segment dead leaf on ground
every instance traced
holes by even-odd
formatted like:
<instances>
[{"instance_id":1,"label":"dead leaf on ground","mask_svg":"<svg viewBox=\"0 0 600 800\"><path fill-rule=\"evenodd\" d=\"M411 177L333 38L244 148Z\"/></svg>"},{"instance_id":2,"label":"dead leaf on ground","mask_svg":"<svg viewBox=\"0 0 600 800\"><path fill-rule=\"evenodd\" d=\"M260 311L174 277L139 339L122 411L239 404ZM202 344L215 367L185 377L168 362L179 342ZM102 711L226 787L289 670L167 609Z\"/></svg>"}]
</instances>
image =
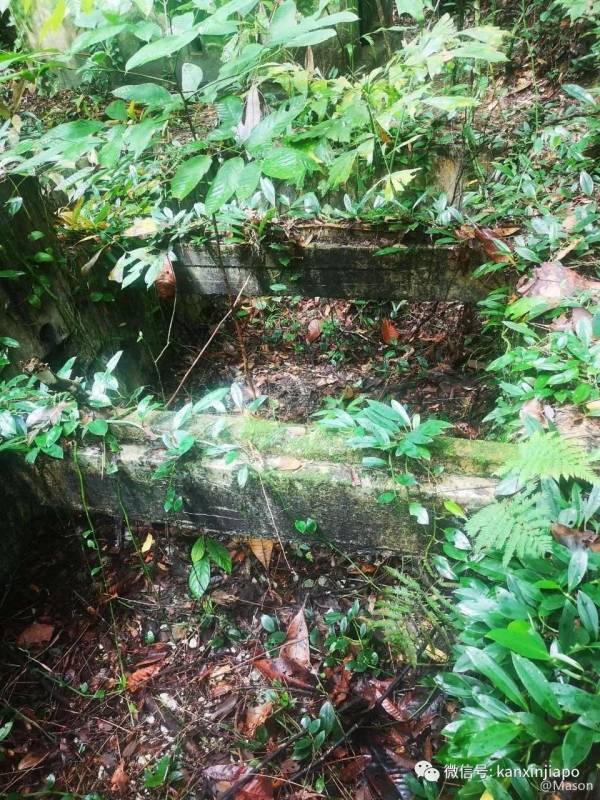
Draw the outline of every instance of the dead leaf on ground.
<instances>
[{"instance_id":1,"label":"dead leaf on ground","mask_svg":"<svg viewBox=\"0 0 600 800\"><path fill-rule=\"evenodd\" d=\"M21 647L26 647L39 646L48 643L52 638L54 631L54 626L49 624L34 622L19 634L17 641L17 645Z\"/></svg>"},{"instance_id":2,"label":"dead leaf on ground","mask_svg":"<svg viewBox=\"0 0 600 800\"><path fill-rule=\"evenodd\" d=\"M268 570L273 550L274 542L269 539L250 539L248 542L250 548L253 554L266 570Z\"/></svg>"},{"instance_id":3,"label":"dead leaf on ground","mask_svg":"<svg viewBox=\"0 0 600 800\"><path fill-rule=\"evenodd\" d=\"M597 536L592 530L581 531L570 527L560 523L553 523L551 527L551 532L555 540L560 544L572 551L591 546L596 540Z\"/></svg>"},{"instance_id":4,"label":"dead leaf on ground","mask_svg":"<svg viewBox=\"0 0 600 800\"><path fill-rule=\"evenodd\" d=\"M286 635L286 639L280 649L280 655L285 658L298 664L307 669L310 669L310 655L309 634L304 614L304 610L301 608L291 621L288 627Z\"/></svg>"},{"instance_id":5,"label":"dead leaf on ground","mask_svg":"<svg viewBox=\"0 0 600 800\"><path fill-rule=\"evenodd\" d=\"M254 662L254 666L266 677L272 681L278 680L290 686L305 690L313 690L316 682L315 676L305 668L299 664L283 657L272 659L259 659Z\"/></svg>"},{"instance_id":6,"label":"dead leaf on ground","mask_svg":"<svg viewBox=\"0 0 600 800\"><path fill-rule=\"evenodd\" d=\"M43 762L47 758L48 754L47 752L39 753L41 752L30 752L22 757L17 766L18 771L22 771L34 768Z\"/></svg>"},{"instance_id":7,"label":"dead leaf on ground","mask_svg":"<svg viewBox=\"0 0 600 800\"><path fill-rule=\"evenodd\" d=\"M260 705L251 707L247 709L245 718L244 727L245 734L250 738L252 738L259 727L264 724L272 712L273 706L271 702L267 702Z\"/></svg>"},{"instance_id":8,"label":"dead leaf on ground","mask_svg":"<svg viewBox=\"0 0 600 800\"><path fill-rule=\"evenodd\" d=\"M141 553L147 553L151 549L154 542L154 539L151 533L149 532L141 546Z\"/></svg>"},{"instance_id":9,"label":"dead leaf on ground","mask_svg":"<svg viewBox=\"0 0 600 800\"><path fill-rule=\"evenodd\" d=\"M381 324L381 337L383 342L387 345L393 344L397 341L401 334L400 330L386 317Z\"/></svg>"},{"instance_id":10,"label":"dead leaf on ground","mask_svg":"<svg viewBox=\"0 0 600 800\"><path fill-rule=\"evenodd\" d=\"M534 268L532 276L521 280L517 286L517 291L524 296L539 297L547 301L550 307L556 307L563 300L577 295L585 291L596 295L600 295L600 282L584 277L573 270L565 267L558 261L541 263L540 267Z\"/></svg>"},{"instance_id":11,"label":"dead leaf on ground","mask_svg":"<svg viewBox=\"0 0 600 800\"><path fill-rule=\"evenodd\" d=\"M294 471L299 469L303 466L303 462L295 457L289 456L280 456L274 460L274 464L279 470L288 471Z\"/></svg>"},{"instance_id":12,"label":"dead leaf on ground","mask_svg":"<svg viewBox=\"0 0 600 800\"><path fill-rule=\"evenodd\" d=\"M110 784L113 791L120 794L124 792L128 785L129 781L128 775L125 771L125 765L123 760L121 760L114 771L111 778Z\"/></svg>"},{"instance_id":13,"label":"dead leaf on ground","mask_svg":"<svg viewBox=\"0 0 600 800\"><path fill-rule=\"evenodd\" d=\"M161 668L161 663L155 663L136 670L127 676L127 690L133 693L137 691L155 675Z\"/></svg>"},{"instance_id":14,"label":"dead leaf on ground","mask_svg":"<svg viewBox=\"0 0 600 800\"><path fill-rule=\"evenodd\" d=\"M315 318L309 322L308 327L306 338L307 345L315 341L320 337L322 330L322 325L321 320Z\"/></svg>"}]
</instances>

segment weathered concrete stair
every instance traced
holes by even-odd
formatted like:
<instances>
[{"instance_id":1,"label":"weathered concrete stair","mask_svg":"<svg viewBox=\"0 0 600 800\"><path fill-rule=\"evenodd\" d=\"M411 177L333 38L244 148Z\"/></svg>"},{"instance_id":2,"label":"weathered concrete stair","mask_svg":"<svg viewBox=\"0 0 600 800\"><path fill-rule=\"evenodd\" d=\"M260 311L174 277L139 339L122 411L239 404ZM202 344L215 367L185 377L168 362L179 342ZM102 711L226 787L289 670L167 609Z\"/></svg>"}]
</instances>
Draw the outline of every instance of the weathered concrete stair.
<instances>
[{"instance_id":1,"label":"weathered concrete stair","mask_svg":"<svg viewBox=\"0 0 600 800\"><path fill-rule=\"evenodd\" d=\"M121 450L117 457L118 473L106 474L107 454L92 443L78 448L76 459L67 457L63 461L39 459L35 467L20 466L21 473L40 505L73 510L82 508L81 477L87 506L93 511L121 516L125 507L130 518L158 522L169 521L180 526L239 536L295 538L294 520L312 517L318 520L320 530L334 541L356 548L382 548L418 556L430 534L427 528L417 524L408 512L408 502L418 499L429 509L443 510L443 500L452 499L469 511L492 501L495 484L493 473L514 451L510 444L445 438L436 446L433 464L444 464L445 470L437 480L423 475L416 489L408 490L395 485L382 470L365 469L360 463L364 452L350 449L342 436L326 433L315 426L288 425L244 415L200 415L187 428L202 446L227 442L235 445L240 457L234 463L204 455L195 447L177 468L173 484L184 501L184 510L176 516L164 512L166 481L152 481L152 474L166 456L160 435L170 427L173 414L163 413L146 420L141 430L138 418L127 419L135 425L112 426L120 438ZM381 492L396 487L399 500L385 506L376 501ZM240 489L236 474L242 462L251 467L247 484ZM217 439L213 434L216 422L225 427Z\"/></svg>"}]
</instances>

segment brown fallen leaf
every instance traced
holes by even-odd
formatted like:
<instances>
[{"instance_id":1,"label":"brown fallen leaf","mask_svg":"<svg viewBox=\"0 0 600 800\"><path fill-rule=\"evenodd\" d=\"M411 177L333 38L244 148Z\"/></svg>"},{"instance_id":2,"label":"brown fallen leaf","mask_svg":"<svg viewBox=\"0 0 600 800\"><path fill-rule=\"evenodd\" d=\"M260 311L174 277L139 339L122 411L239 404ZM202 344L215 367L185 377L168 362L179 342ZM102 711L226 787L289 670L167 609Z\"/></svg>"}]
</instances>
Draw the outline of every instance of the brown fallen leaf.
<instances>
[{"instance_id":1,"label":"brown fallen leaf","mask_svg":"<svg viewBox=\"0 0 600 800\"><path fill-rule=\"evenodd\" d=\"M129 691L133 693L137 691L155 675L161 669L161 663L155 663L136 670L127 676L127 687Z\"/></svg>"},{"instance_id":2,"label":"brown fallen leaf","mask_svg":"<svg viewBox=\"0 0 600 800\"><path fill-rule=\"evenodd\" d=\"M38 752L32 751L22 757L17 766L18 771L22 771L34 768L42 763L47 758L48 754L47 752Z\"/></svg>"},{"instance_id":3,"label":"brown fallen leaf","mask_svg":"<svg viewBox=\"0 0 600 800\"><path fill-rule=\"evenodd\" d=\"M584 277L573 270L565 267L558 261L543 263L533 270L533 274L530 278L522 279L517 285L517 291L524 296L539 297L547 301L550 307L556 307L562 300L576 296L585 291L600 296L600 282Z\"/></svg>"},{"instance_id":4,"label":"brown fallen leaf","mask_svg":"<svg viewBox=\"0 0 600 800\"><path fill-rule=\"evenodd\" d=\"M254 556L256 557L266 570L268 570L273 550L274 542L269 539L250 539L248 542L250 548Z\"/></svg>"},{"instance_id":5,"label":"brown fallen leaf","mask_svg":"<svg viewBox=\"0 0 600 800\"><path fill-rule=\"evenodd\" d=\"M127 773L126 774L124 762L122 759L113 772L110 783L111 787L111 790L119 794L122 794L128 786L129 780Z\"/></svg>"},{"instance_id":6,"label":"brown fallen leaf","mask_svg":"<svg viewBox=\"0 0 600 800\"><path fill-rule=\"evenodd\" d=\"M321 335L322 329L322 325L321 320L315 318L309 322L308 327L306 338L306 343L310 344L317 340Z\"/></svg>"},{"instance_id":7,"label":"brown fallen leaf","mask_svg":"<svg viewBox=\"0 0 600 800\"><path fill-rule=\"evenodd\" d=\"M146 537L140 548L142 554L147 553L151 549L154 542L154 539L151 533L149 532Z\"/></svg>"},{"instance_id":8,"label":"brown fallen leaf","mask_svg":"<svg viewBox=\"0 0 600 800\"><path fill-rule=\"evenodd\" d=\"M381 340L387 345L395 343L400 336L400 330L386 317L381 324Z\"/></svg>"},{"instance_id":9,"label":"brown fallen leaf","mask_svg":"<svg viewBox=\"0 0 600 800\"><path fill-rule=\"evenodd\" d=\"M279 469L285 471L294 471L299 469L303 466L303 462L295 457L289 456L281 456L273 460L275 465Z\"/></svg>"},{"instance_id":10,"label":"brown fallen leaf","mask_svg":"<svg viewBox=\"0 0 600 800\"><path fill-rule=\"evenodd\" d=\"M124 236L135 238L144 238L152 235L157 232L158 228L157 221L153 218L137 218L130 227L125 230Z\"/></svg>"},{"instance_id":11,"label":"brown fallen leaf","mask_svg":"<svg viewBox=\"0 0 600 800\"><path fill-rule=\"evenodd\" d=\"M310 655L309 634L304 614L304 610L301 608L291 621L288 627L285 640L280 649L280 655L284 658L296 663L307 669L310 669Z\"/></svg>"},{"instance_id":12,"label":"brown fallen leaf","mask_svg":"<svg viewBox=\"0 0 600 800\"><path fill-rule=\"evenodd\" d=\"M42 623L34 622L21 632L17 639L17 645L21 647L26 647L39 646L48 643L52 638L54 631L54 626Z\"/></svg>"},{"instance_id":13,"label":"brown fallen leaf","mask_svg":"<svg viewBox=\"0 0 600 800\"><path fill-rule=\"evenodd\" d=\"M298 664L283 657L272 659L259 659L254 662L254 666L266 677L272 681L278 680L290 686L305 690L313 690L315 686L316 682L315 676L305 668Z\"/></svg>"},{"instance_id":14,"label":"brown fallen leaf","mask_svg":"<svg viewBox=\"0 0 600 800\"><path fill-rule=\"evenodd\" d=\"M510 262L511 256L502 250L499 244L504 243L501 237L496 235L494 231L488 228L482 228L476 227L474 232L476 238L480 243L487 257L495 263L503 263Z\"/></svg>"},{"instance_id":15,"label":"brown fallen leaf","mask_svg":"<svg viewBox=\"0 0 600 800\"><path fill-rule=\"evenodd\" d=\"M560 523L553 523L551 527L551 532L555 540L560 544L572 551L588 547L595 543L597 536L593 531L589 530L581 531L570 527Z\"/></svg>"},{"instance_id":16,"label":"brown fallen leaf","mask_svg":"<svg viewBox=\"0 0 600 800\"><path fill-rule=\"evenodd\" d=\"M244 724L244 732L249 738L253 738L256 731L260 726L264 724L272 712L273 706L271 702L267 702L260 705L251 707L247 709Z\"/></svg>"},{"instance_id":17,"label":"brown fallen leaf","mask_svg":"<svg viewBox=\"0 0 600 800\"><path fill-rule=\"evenodd\" d=\"M176 292L176 277L169 255L165 253L162 267L155 281L158 296L162 299L170 299L174 297Z\"/></svg>"}]
</instances>

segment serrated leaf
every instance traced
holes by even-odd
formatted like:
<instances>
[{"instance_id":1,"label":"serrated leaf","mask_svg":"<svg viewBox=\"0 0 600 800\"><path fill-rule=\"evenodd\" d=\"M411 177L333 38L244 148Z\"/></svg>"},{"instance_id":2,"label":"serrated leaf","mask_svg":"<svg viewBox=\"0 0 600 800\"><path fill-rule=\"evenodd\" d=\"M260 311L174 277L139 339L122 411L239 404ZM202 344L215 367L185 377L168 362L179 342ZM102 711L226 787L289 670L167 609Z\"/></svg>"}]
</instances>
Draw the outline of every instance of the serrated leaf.
<instances>
[{"instance_id":1,"label":"serrated leaf","mask_svg":"<svg viewBox=\"0 0 600 800\"><path fill-rule=\"evenodd\" d=\"M212 158L207 155L200 155L191 158L180 164L171 182L171 194L177 199L182 200L194 189L211 166Z\"/></svg>"}]
</instances>

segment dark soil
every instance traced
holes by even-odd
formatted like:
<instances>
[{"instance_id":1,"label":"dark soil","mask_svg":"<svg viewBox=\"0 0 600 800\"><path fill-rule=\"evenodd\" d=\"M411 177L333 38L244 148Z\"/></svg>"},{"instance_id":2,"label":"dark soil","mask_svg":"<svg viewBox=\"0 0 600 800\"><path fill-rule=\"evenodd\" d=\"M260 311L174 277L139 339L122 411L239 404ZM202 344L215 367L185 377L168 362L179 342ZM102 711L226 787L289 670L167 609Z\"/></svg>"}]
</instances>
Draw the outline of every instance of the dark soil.
<instances>
[{"instance_id":1,"label":"dark soil","mask_svg":"<svg viewBox=\"0 0 600 800\"><path fill-rule=\"evenodd\" d=\"M386 580L384 559L349 559L322 544L290 546L285 555L275 546L266 570L246 543L228 544L234 563L231 576L215 569L206 598L192 601L187 589L191 540L174 531L135 526L134 541L117 520L98 523L97 533L107 584L89 574L97 564L96 551L84 543L92 540L75 519L62 524L47 525L0 615L0 726L12 721L12 730L0 745L0 795L15 798L36 792L100 797L213 798L229 788L253 764L261 763L258 776L231 795L238 800L319 797L364 799L407 796L406 781L417 759L430 758L439 748L438 733L449 713L441 696L422 685L434 663L426 658L418 674L391 655L377 638L373 641L381 654L380 669L359 673L346 669L355 649L324 667L325 612L346 611L357 598L364 614L372 610L379 583ZM302 760L292 758L302 716L316 717L325 700L332 702L342 729L350 734L328 753L329 741L321 750ZM297 685L288 685L278 672L278 651L289 622L300 613L311 632L310 656L306 637L300 647L309 660L306 666L295 665ZM394 676L400 677L397 688L383 704L382 697ZM434 658L445 656L436 648Z\"/></svg>"},{"instance_id":2,"label":"dark soil","mask_svg":"<svg viewBox=\"0 0 600 800\"><path fill-rule=\"evenodd\" d=\"M493 402L481 367L492 344L483 337L472 308L460 303L433 303L404 304L281 297L249 299L242 308L239 324L249 368L245 375L239 339L232 323L221 330L190 376L183 393L196 397L216 387L238 382L250 398L253 385L257 395L267 395L268 403L261 411L283 420L305 422L330 398L349 400L362 393L378 399L393 397L420 413L439 416L456 423L455 435L480 436L480 421ZM225 311L225 307L211 311L210 322L180 332L176 335L163 383L166 396L175 388Z\"/></svg>"}]
</instances>

